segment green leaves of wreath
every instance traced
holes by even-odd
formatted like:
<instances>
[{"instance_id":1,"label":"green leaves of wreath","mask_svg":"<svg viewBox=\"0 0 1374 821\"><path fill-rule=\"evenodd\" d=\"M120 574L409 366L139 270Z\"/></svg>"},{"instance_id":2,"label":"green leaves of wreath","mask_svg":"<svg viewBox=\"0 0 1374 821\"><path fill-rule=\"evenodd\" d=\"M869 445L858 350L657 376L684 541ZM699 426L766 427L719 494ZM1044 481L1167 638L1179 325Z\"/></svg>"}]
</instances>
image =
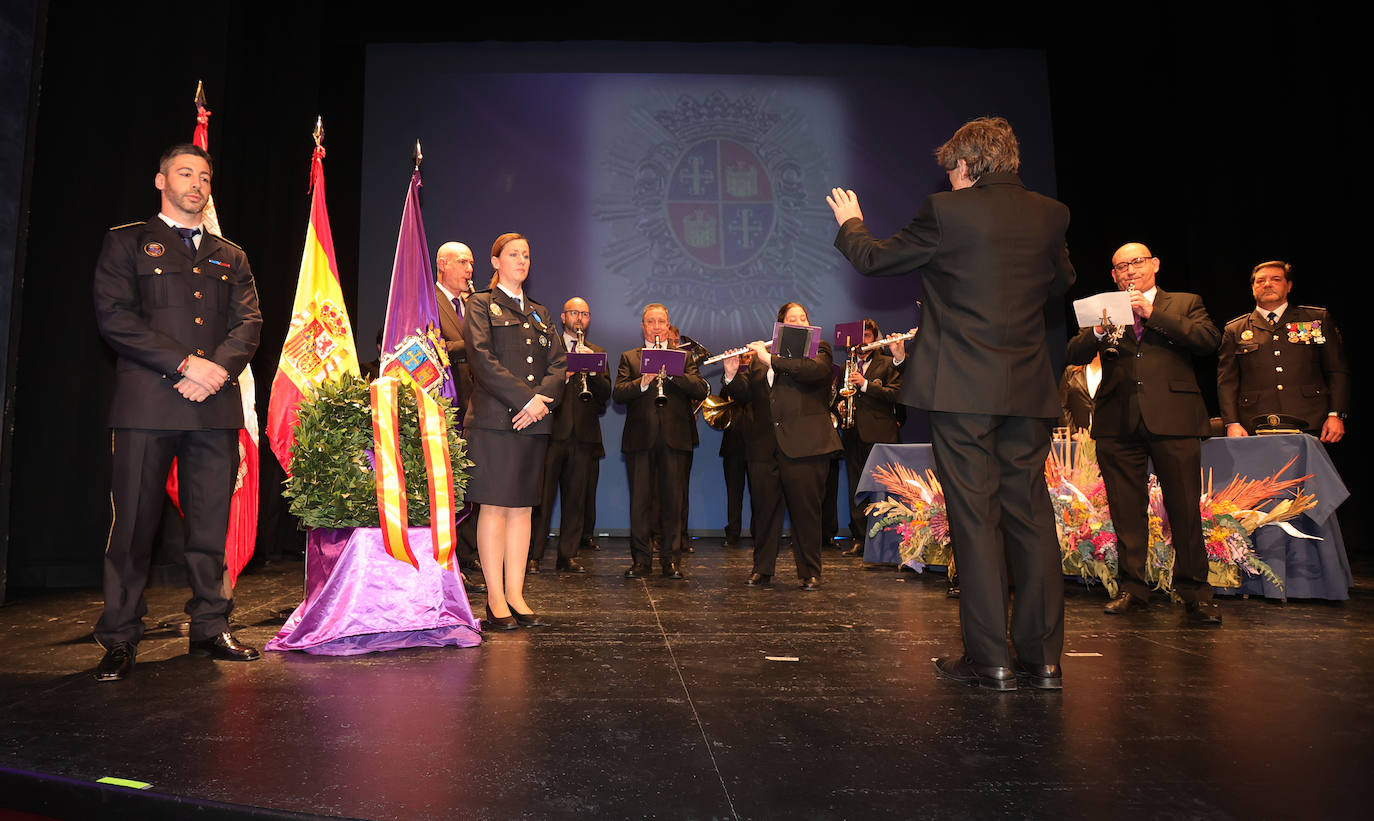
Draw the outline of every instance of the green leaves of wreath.
<instances>
[{"instance_id":1,"label":"green leaves of wreath","mask_svg":"<svg viewBox=\"0 0 1374 821\"><path fill-rule=\"evenodd\" d=\"M369 455L374 443L368 382L347 374L340 380L323 384L303 400L299 410L292 453L292 477L286 481L283 495L290 500L290 511L309 527L378 527L380 523L377 505L375 473ZM400 392L399 431L409 525L413 527L430 525L429 494L414 394L407 390ZM448 436L456 505L462 507L470 467L474 464L466 456L466 441L459 435L457 413L447 398L436 399L444 409Z\"/></svg>"}]
</instances>

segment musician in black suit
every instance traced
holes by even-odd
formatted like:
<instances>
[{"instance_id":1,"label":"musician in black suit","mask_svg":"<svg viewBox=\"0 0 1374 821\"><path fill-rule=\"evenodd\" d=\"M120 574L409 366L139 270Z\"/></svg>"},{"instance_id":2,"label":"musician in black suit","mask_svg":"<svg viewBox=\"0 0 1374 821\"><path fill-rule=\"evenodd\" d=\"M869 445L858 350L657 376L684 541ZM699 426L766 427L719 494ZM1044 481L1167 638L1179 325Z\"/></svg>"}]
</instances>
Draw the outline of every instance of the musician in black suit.
<instances>
[{"instance_id":1,"label":"musician in black suit","mask_svg":"<svg viewBox=\"0 0 1374 821\"><path fill-rule=\"evenodd\" d=\"M1065 369L1059 385L1060 401L1063 412L1061 419L1062 424L1075 434L1082 432L1086 434L1090 429L1095 406L1095 395L1101 384L1102 372L1100 357L1096 357L1086 365L1068 365Z\"/></svg>"},{"instance_id":2,"label":"musician in black suit","mask_svg":"<svg viewBox=\"0 0 1374 821\"><path fill-rule=\"evenodd\" d=\"M727 400L724 396L725 386L722 378L720 399L729 401L720 412L720 417L711 425L722 431L721 443L717 452L721 459L727 499L727 521L723 531L722 548L737 548L742 530L743 499L747 484L747 432L751 425L751 409L748 404ZM741 354L739 366L746 369L752 364L753 356L752 351Z\"/></svg>"},{"instance_id":3,"label":"musician in black suit","mask_svg":"<svg viewBox=\"0 0 1374 821\"><path fill-rule=\"evenodd\" d=\"M555 498L562 499L556 568L559 572L585 573L586 569L575 559L585 531L586 495L596 493L596 484L590 480L592 463L604 456L600 419L610 397L611 383L607 372L588 374L567 370L563 401L556 408L545 465L542 501L536 510L532 529L527 573L538 573L546 549ZM584 339L590 320L589 304L581 298L575 297L565 301L561 315L563 343L569 352L604 353L605 349Z\"/></svg>"},{"instance_id":4,"label":"musician in black suit","mask_svg":"<svg viewBox=\"0 0 1374 821\"><path fill-rule=\"evenodd\" d=\"M855 193L834 188L828 200L841 227L834 243L861 274L879 276L921 270L925 301L922 327L907 349L901 403L929 410L935 465L943 485L952 540L962 586L960 612L965 656L938 660L938 675L996 690L1015 689L1017 676L1037 687L1057 690L1062 684L1059 662L1063 643L1063 580L1053 514L1043 477L1053 421L1060 416L1046 332L1045 313L1075 280L1064 239L1070 216L1064 204L1027 190L1017 175L1020 149L1010 126L1003 118L983 118L964 124L936 154L955 190L930 195L910 224L891 239L876 240L865 227ZM1015 576L1016 600L1010 626L1016 660L1007 648L1007 560Z\"/></svg>"},{"instance_id":5,"label":"musician in black suit","mask_svg":"<svg viewBox=\"0 0 1374 821\"><path fill-rule=\"evenodd\" d=\"M531 510L541 502L545 457L553 421L550 413L564 395L566 352L546 307L530 298L524 288L531 264L529 242L518 233L506 233L495 239L490 260L495 270L490 289L470 297L462 329L474 381L465 422L469 456L474 463L469 475L468 498L481 507L477 524L478 549L487 586L487 629L511 629L544 625L522 596L530 542Z\"/></svg>"},{"instance_id":6,"label":"musician in black suit","mask_svg":"<svg viewBox=\"0 0 1374 821\"><path fill-rule=\"evenodd\" d=\"M457 396L455 402L460 422L465 414L467 401L472 389L472 374L467 359L467 348L462 336L463 318L466 312L466 300L471 295L474 257L469 247L459 242L445 242L436 253L436 297L440 318L440 330L449 361ZM468 504L468 514L459 526L456 552L465 589L470 593L486 592L485 584L470 576L465 570L479 567L476 539L476 528L479 512L474 505Z\"/></svg>"},{"instance_id":7,"label":"musician in black suit","mask_svg":"<svg viewBox=\"0 0 1374 821\"><path fill-rule=\"evenodd\" d=\"M1196 294L1160 290L1155 281L1161 262L1141 243L1127 243L1112 255L1112 276L1120 289L1130 292L1133 325L1123 325L1123 334L1115 343L1102 326L1083 328L1069 343L1065 355L1069 363L1084 364L1100 353L1103 379L1096 393L1092 432L1118 543L1120 592L1105 609L1111 615L1147 607L1149 594L1146 564L1148 553L1148 462L1153 462L1171 527L1174 555L1173 586L1185 603L1190 622L1217 626L1221 621L1210 584L1199 510L1201 490L1201 439L1210 435L1210 422L1193 369L1193 358L1215 353L1222 337Z\"/></svg>"},{"instance_id":8,"label":"musician in black suit","mask_svg":"<svg viewBox=\"0 0 1374 821\"><path fill-rule=\"evenodd\" d=\"M706 398L710 390L691 357L686 360L683 375L660 378L654 373L642 373L642 350L668 341L670 325L667 308L655 302L646 306L641 317L644 345L624 352L619 361L617 377L612 393L614 400L627 407L621 447L625 457L630 490L631 543L632 565L624 573L626 579L642 578L650 575L653 556L652 531L661 535L661 567L663 575L672 580L685 580L680 564L684 524L682 502L689 477L689 456L698 443L693 403ZM656 401L662 388L663 405Z\"/></svg>"},{"instance_id":9,"label":"musician in black suit","mask_svg":"<svg viewBox=\"0 0 1374 821\"><path fill-rule=\"evenodd\" d=\"M103 611L93 633L106 651L94 674L99 681L120 680L131 672L144 630L145 588L171 460L178 460L179 497L185 523L185 559L193 596L188 602L190 650L219 660L252 661L261 657L257 649L239 644L229 630L228 618L234 606L224 584L226 532L238 465L238 430L245 423L237 376L247 365L259 343L261 319L253 275L247 257L237 245L201 229L203 211L211 195L212 161L206 151L185 143L171 148L161 158L154 185L161 193L161 212L150 220L114 228L107 234L94 274L95 313L100 332L118 356L109 422L112 429L112 501L114 517L105 554Z\"/></svg>"},{"instance_id":10,"label":"musician in black suit","mask_svg":"<svg viewBox=\"0 0 1374 821\"><path fill-rule=\"evenodd\" d=\"M738 356L724 360L725 395L751 407L753 425L745 432L751 502L751 530L754 541L753 571L746 583L752 586L767 584L774 573L783 524L784 510L791 515L793 555L803 591L819 590L821 581L822 503L831 456L843 448L831 422L828 405L833 363L830 345L822 340L815 358L770 353L767 342L757 341L748 346L754 353L754 363L741 371ZM810 325L807 313L802 305L790 301L778 311L778 321L790 325Z\"/></svg>"},{"instance_id":11,"label":"musician in black suit","mask_svg":"<svg viewBox=\"0 0 1374 821\"><path fill-rule=\"evenodd\" d=\"M860 352L850 380L854 393L848 399L842 398L839 406L841 433L850 491L849 504L849 527L853 544L843 555L863 556L866 530L865 505L854 502L855 492L874 444L899 442L900 422L898 412L901 378L888 353L880 348L866 352ZM863 321L863 345L871 344L882 337L877 322L866 317ZM853 402L851 426L851 413L848 402Z\"/></svg>"},{"instance_id":12,"label":"musician in black suit","mask_svg":"<svg viewBox=\"0 0 1374 821\"><path fill-rule=\"evenodd\" d=\"M1256 417L1274 414L1300 419L1303 430L1330 444L1342 440L1350 404L1350 374L1340 333L1325 308L1289 305L1291 266L1283 261L1268 261L1254 267L1250 280L1256 303L1256 310L1229 321L1223 332L1218 365L1218 395L1221 415L1229 437L1254 434Z\"/></svg>"}]
</instances>

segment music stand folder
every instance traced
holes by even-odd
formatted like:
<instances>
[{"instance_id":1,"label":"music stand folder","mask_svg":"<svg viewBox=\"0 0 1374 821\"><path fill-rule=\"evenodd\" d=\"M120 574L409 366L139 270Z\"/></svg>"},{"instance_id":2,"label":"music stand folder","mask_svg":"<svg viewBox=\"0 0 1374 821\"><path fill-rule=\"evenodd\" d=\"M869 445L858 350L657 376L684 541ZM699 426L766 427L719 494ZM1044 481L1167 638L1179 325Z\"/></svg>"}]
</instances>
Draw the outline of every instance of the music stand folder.
<instances>
[{"instance_id":1,"label":"music stand folder","mask_svg":"<svg viewBox=\"0 0 1374 821\"><path fill-rule=\"evenodd\" d=\"M607 354L603 352L576 352L567 354L566 370L570 372L581 373L607 373Z\"/></svg>"},{"instance_id":2,"label":"music stand folder","mask_svg":"<svg viewBox=\"0 0 1374 821\"><path fill-rule=\"evenodd\" d=\"M642 352L641 374L656 374L663 370L667 376L680 376L684 374L687 352L682 350L645 348Z\"/></svg>"},{"instance_id":3,"label":"music stand folder","mask_svg":"<svg viewBox=\"0 0 1374 821\"><path fill-rule=\"evenodd\" d=\"M771 348L775 355L786 357L815 359L818 354L821 330L819 326L788 325L781 323L775 323L773 339Z\"/></svg>"},{"instance_id":4,"label":"music stand folder","mask_svg":"<svg viewBox=\"0 0 1374 821\"><path fill-rule=\"evenodd\" d=\"M863 344L863 321L836 324L832 345L846 348Z\"/></svg>"}]
</instances>

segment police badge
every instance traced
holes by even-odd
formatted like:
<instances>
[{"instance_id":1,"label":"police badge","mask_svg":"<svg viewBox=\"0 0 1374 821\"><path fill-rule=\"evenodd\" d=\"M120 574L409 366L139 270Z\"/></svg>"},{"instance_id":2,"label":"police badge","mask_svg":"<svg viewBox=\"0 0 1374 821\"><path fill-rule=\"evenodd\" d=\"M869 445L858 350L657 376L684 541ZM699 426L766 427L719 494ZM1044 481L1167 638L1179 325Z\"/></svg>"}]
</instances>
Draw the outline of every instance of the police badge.
<instances>
[{"instance_id":1,"label":"police badge","mask_svg":"<svg viewBox=\"0 0 1374 821\"><path fill-rule=\"evenodd\" d=\"M501 307L497 304L493 302L494 303L490 303L490 315L498 318L502 316L503 314Z\"/></svg>"},{"instance_id":2,"label":"police badge","mask_svg":"<svg viewBox=\"0 0 1374 821\"><path fill-rule=\"evenodd\" d=\"M165 252L165 247L163 244L156 242L149 242L144 247L144 252L151 257L161 257Z\"/></svg>"},{"instance_id":3,"label":"police badge","mask_svg":"<svg viewBox=\"0 0 1374 821\"><path fill-rule=\"evenodd\" d=\"M1240 337L1242 341L1249 341L1253 339L1254 335L1253 330L1247 329L1241 333Z\"/></svg>"}]
</instances>

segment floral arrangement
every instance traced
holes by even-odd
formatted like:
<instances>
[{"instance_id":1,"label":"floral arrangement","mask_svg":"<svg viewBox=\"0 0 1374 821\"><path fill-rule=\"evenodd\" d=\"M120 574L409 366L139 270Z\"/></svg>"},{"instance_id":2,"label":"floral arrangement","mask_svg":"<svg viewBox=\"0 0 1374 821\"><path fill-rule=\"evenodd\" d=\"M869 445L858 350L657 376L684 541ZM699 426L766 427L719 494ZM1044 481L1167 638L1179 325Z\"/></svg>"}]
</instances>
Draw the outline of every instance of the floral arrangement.
<instances>
[{"instance_id":1,"label":"floral arrangement","mask_svg":"<svg viewBox=\"0 0 1374 821\"><path fill-rule=\"evenodd\" d=\"M877 519L869 530L870 537L885 529L895 530L901 537L899 552L903 564L920 572L928 564L947 566L952 577L955 570L942 487L931 469L923 475L900 465L889 465L875 469L873 476L895 498L875 502L866 509L866 514L877 514Z\"/></svg>"},{"instance_id":2,"label":"floral arrangement","mask_svg":"<svg viewBox=\"0 0 1374 821\"><path fill-rule=\"evenodd\" d=\"M1253 533L1260 527L1273 524L1297 534L1285 523L1317 505L1317 498L1298 489L1290 497L1275 502L1276 498L1305 481L1311 475L1285 480L1279 478L1296 462L1296 456L1271 476L1255 480L1237 475L1220 491L1214 490L1213 478L1209 473L1200 504L1205 549L1209 563L1209 582L1215 587L1234 588L1240 586L1241 572L1261 576L1281 590L1285 587L1282 580L1253 550ZM1151 556L1146 568L1152 583L1160 590L1171 590L1174 555L1162 502L1152 498L1150 509L1151 535Z\"/></svg>"},{"instance_id":3,"label":"floral arrangement","mask_svg":"<svg viewBox=\"0 0 1374 821\"><path fill-rule=\"evenodd\" d=\"M1299 536L1287 522L1317 505L1316 497L1295 488L1311 476L1285 480L1280 478L1293 464L1293 459L1271 476L1255 480L1235 476L1224 488L1215 491L1210 474L1199 504L1211 585L1226 588L1240 587L1242 573L1261 576L1282 590L1284 581L1254 551L1253 532L1271 523ZM1118 593L1118 544L1092 439L1054 442L1044 472L1054 512L1064 575L1077 575L1091 583L1100 581L1111 597ZM889 464L875 469L874 478L894 497L870 504L865 512L876 517L868 533L872 536L887 528L899 534L901 563L920 571L925 564L948 565L953 573L954 562L942 488L932 469L921 474L900 465ZM1146 574L1156 589L1171 593L1174 556L1169 523L1157 477L1149 476L1149 551ZM1292 496L1278 499L1291 490Z\"/></svg>"}]
</instances>

